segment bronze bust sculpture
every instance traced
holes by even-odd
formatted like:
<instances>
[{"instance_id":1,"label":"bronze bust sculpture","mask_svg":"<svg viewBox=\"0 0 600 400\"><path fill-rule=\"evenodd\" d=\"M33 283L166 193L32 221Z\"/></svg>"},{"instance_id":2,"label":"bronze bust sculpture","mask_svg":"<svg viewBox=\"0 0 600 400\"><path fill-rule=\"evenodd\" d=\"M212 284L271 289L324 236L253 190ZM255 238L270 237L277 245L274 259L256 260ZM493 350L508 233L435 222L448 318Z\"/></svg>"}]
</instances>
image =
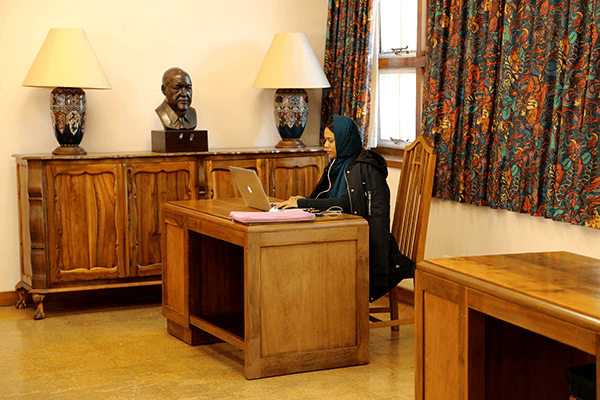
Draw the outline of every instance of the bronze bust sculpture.
<instances>
[{"instance_id":1,"label":"bronze bust sculpture","mask_svg":"<svg viewBox=\"0 0 600 400\"><path fill-rule=\"evenodd\" d=\"M161 91L165 95L165 99L155 110L159 117L165 129L182 130L192 130L197 127L196 112L194 108L190 107L192 99L192 84L190 76L180 68L174 67L164 72L162 79Z\"/></svg>"}]
</instances>

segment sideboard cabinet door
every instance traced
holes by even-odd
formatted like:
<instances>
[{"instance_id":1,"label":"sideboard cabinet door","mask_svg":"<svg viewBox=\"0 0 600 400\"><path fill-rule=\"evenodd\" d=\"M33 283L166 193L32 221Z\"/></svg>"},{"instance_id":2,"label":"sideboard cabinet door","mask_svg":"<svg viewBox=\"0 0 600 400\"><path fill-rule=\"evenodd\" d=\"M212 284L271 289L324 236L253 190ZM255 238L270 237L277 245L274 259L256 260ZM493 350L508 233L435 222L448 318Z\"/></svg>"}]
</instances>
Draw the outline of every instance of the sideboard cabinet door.
<instances>
[{"instance_id":1,"label":"sideboard cabinet door","mask_svg":"<svg viewBox=\"0 0 600 400\"><path fill-rule=\"evenodd\" d=\"M289 157L273 158L269 159L269 196L281 199L287 199L293 195L309 196L315 187L321 175L326 164L326 159L321 156L314 156L310 157Z\"/></svg>"},{"instance_id":2,"label":"sideboard cabinet door","mask_svg":"<svg viewBox=\"0 0 600 400\"><path fill-rule=\"evenodd\" d=\"M121 278L126 276L125 250L124 201L122 194L123 176L117 164L52 163L47 166L47 226L49 247L50 283Z\"/></svg>"},{"instance_id":3,"label":"sideboard cabinet door","mask_svg":"<svg viewBox=\"0 0 600 400\"><path fill-rule=\"evenodd\" d=\"M272 154L266 154L261 157L247 158L247 159L239 157L229 158L218 157L204 161L203 168L207 176L208 198L229 198L241 196L230 171L228 167L233 166L255 170L268 196L280 199L287 199L293 195L308 196L315 187L327 161L322 154L313 156L304 154L298 155L281 154L277 156Z\"/></svg>"},{"instance_id":4,"label":"sideboard cabinet door","mask_svg":"<svg viewBox=\"0 0 600 400\"><path fill-rule=\"evenodd\" d=\"M162 269L161 258L161 226L160 222L162 206L168 201L193 200L198 199L198 193L196 189L197 175L196 161L175 161L171 162L150 162L127 164L127 179L129 246L130 276L138 276L161 275Z\"/></svg>"},{"instance_id":5,"label":"sideboard cabinet door","mask_svg":"<svg viewBox=\"0 0 600 400\"><path fill-rule=\"evenodd\" d=\"M241 197L240 193L229 169L232 166L254 170L257 174L264 188L268 188L266 168L266 159L257 157L251 158L234 157L229 156L203 160L203 168L206 174L207 190L207 198L212 199Z\"/></svg>"}]
</instances>

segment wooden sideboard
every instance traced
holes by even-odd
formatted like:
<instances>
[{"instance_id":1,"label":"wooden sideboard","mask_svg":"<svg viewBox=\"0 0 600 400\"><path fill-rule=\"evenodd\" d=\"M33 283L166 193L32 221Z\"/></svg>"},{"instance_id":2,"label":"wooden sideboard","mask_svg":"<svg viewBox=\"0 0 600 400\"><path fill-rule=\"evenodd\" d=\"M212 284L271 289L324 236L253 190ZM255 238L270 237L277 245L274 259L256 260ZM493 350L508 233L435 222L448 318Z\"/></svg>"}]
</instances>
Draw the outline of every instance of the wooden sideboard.
<instances>
[{"instance_id":1,"label":"wooden sideboard","mask_svg":"<svg viewBox=\"0 0 600 400\"><path fill-rule=\"evenodd\" d=\"M269 196L283 199L293 195L309 195L327 162L326 152L322 147L300 149L222 149L196 153L156 153L150 152L90 154L84 156L28 155L15 155L17 166L21 261L21 279L16 288L19 293L18 309L25 307L26 293L30 293L37 305L34 319L44 318L43 297L50 293L161 284L162 265L160 216L163 204L168 201L239 197L239 193L228 168L231 165L252 169L256 171Z\"/></svg>"}]
</instances>

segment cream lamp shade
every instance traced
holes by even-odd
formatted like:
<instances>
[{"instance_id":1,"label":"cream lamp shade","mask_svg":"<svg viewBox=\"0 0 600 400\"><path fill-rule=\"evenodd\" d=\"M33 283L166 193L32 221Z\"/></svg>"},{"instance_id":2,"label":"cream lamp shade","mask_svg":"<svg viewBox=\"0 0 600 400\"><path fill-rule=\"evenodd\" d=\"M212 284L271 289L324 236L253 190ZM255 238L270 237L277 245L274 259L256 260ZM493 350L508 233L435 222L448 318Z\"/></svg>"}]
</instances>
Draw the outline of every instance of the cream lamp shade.
<instances>
[{"instance_id":1,"label":"cream lamp shade","mask_svg":"<svg viewBox=\"0 0 600 400\"><path fill-rule=\"evenodd\" d=\"M56 137L60 144L59 148L55 149L54 154L86 154L85 150L79 147L85 127L86 105L85 93L81 88L92 89L112 89L110 84L84 30L73 28L52 28L49 32L30 68L21 86L49 88L54 88L51 97L51 114Z\"/></svg>"},{"instance_id":2,"label":"cream lamp shade","mask_svg":"<svg viewBox=\"0 0 600 400\"><path fill-rule=\"evenodd\" d=\"M49 32L30 68L21 86L53 88L60 87L68 87L88 89L111 89L111 86L84 30L72 28L52 28Z\"/></svg>"},{"instance_id":3,"label":"cream lamp shade","mask_svg":"<svg viewBox=\"0 0 600 400\"><path fill-rule=\"evenodd\" d=\"M274 113L277 127L282 139L275 147L305 147L300 138L306 125L308 113L308 97L305 89L328 88L330 85L305 33L277 33L273 40L252 86L255 88L278 89L275 94L274 105Z\"/></svg>"},{"instance_id":4,"label":"cream lamp shade","mask_svg":"<svg viewBox=\"0 0 600 400\"><path fill-rule=\"evenodd\" d=\"M272 89L287 88L328 88L330 85L316 56L305 33L277 33L273 40L252 86L256 88L268 88Z\"/></svg>"}]
</instances>

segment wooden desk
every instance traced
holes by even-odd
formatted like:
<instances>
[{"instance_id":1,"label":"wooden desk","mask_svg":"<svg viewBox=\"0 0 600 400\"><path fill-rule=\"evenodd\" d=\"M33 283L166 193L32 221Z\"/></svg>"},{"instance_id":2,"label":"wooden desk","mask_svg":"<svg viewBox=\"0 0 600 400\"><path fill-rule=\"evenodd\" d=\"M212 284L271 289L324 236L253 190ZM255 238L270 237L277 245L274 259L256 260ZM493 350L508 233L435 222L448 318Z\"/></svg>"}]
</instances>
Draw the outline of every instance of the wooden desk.
<instances>
[{"instance_id":1,"label":"wooden desk","mask_svg":"<svg viewBox=\"0 0 600 400\"><path fill-rule=\"evenodd\" d=\"M163 208L163 315L168 319L168 332L191 345L213 343L223 340L243 350L245 354L245 377L249 379L306 371L363 364L369 363L368 294L368 271L369 267L368 224L363 218L347 215L338 218L318 217L316 222L249 224L233 223L229 217L229 211L249 211L240 199L169 202Z\"/></svg>"},{"instance_id":2,"label":"wooden desk","mask_svg":"<svg viewBox=\"0 0 600 400\"><path fill-rule=\"evenodd\" d=\"M566 372L570 366L596 362L598 367L600 348L600 260L563 252L520 254L436 259L418 263L415 282L416 354L416 399L488 399L569 399L569 393ZM597 368L597 382L600 381L600 368ZM600 400L600 385L597 393Z\"/></svg>"}]
</instances>

